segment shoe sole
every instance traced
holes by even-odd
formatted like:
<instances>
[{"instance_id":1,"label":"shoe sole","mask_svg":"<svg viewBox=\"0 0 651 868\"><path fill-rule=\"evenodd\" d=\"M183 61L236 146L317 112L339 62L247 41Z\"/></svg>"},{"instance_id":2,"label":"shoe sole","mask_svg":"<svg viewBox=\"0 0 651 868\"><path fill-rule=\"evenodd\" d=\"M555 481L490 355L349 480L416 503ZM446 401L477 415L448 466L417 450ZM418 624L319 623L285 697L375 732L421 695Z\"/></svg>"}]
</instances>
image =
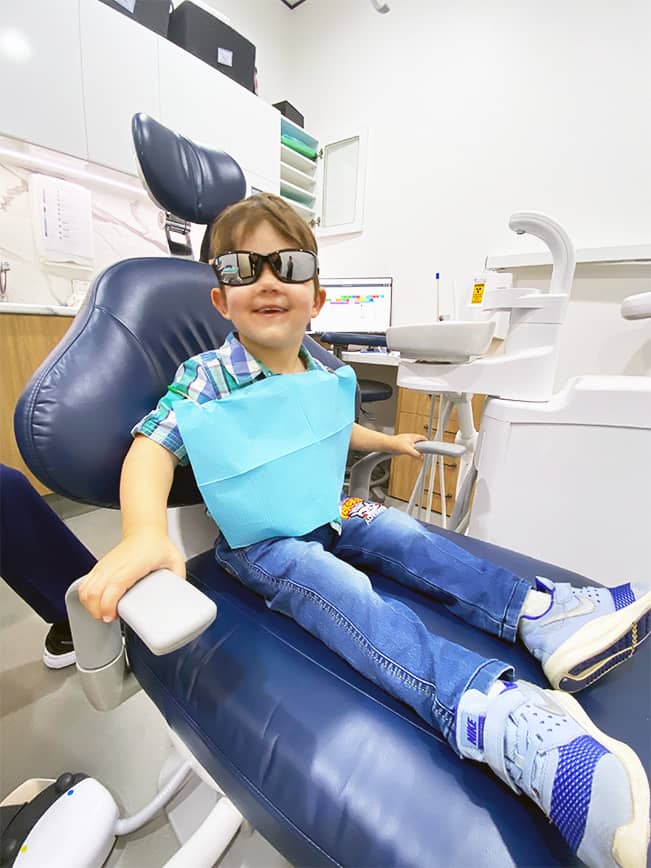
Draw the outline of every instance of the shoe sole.
<instances>
[{"instance_id":1,"label":"shoe sole","mask_svg":"<svg viewBox=\"0 0 651 868\"><path fill-rule=\"evenodd\" d=\"M76 654L74 650L63 654L55 655L51 654L46 650L44 649L42 659L45 666L51 669L63 669L76 663Z\"/></svg>"},{"instance_id":2,"label":"shoe sole","mask_svg":"<svg viewBox=\"0 0 651 868\"><path fill-rule=\"evenodd\" d=\"M594 683L633 655L651 633L651 591L637 601L616 612L591 620L560 646L548 659L542 668L553 687L570 693L577 692Z\"/></svg>"},{"instance_id":3,"label":"shoe sole","mask_svg":"<svg viewBox=\"0 0 651 868\"><path fill-rule=\"evenodd\" d=\"M645 868L647 861L647 852L651 835L651 828L649 819L650 797L648 780L641 762L634 751L624 743L609 737L598 728L582 708L576 699L566 693L559 691L554 694L554 699L588 734L620 760L628 776L633 804L633 816L630 822L620 827L615 834L611 854L616 864L622 868Z\"/></svg>"}]
</instances>

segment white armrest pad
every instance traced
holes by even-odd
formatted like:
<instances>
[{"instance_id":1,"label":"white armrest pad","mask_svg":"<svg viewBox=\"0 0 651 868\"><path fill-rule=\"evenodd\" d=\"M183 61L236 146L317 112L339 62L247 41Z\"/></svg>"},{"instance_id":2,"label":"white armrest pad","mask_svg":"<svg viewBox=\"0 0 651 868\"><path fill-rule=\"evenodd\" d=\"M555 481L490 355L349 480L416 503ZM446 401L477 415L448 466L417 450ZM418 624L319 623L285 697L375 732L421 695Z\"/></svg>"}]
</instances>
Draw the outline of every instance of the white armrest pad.
<instances>
[{"instance_id":1,"label":"white armrest pad","mask_svg":"<svg viewBox=\"0 0 651 868\"><path fill-rule=\"evenodd\" d=\"M217 612L215 603L189 583L168 570L157 570L142 579L122 597L118 604L118 614L137 634L155 655L167 654L183 646L202 633L215 619Z\"/></svg>"}]
</instances>

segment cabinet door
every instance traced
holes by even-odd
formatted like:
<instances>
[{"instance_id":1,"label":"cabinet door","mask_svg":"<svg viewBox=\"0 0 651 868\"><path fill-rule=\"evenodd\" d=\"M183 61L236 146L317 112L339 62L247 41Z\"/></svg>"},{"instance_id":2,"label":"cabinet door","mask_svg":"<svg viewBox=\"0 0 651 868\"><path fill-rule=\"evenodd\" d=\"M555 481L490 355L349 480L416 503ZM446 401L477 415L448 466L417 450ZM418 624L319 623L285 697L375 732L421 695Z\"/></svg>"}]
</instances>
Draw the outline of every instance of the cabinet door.
<instances>
[{"instance_id":1,"label":"cabinet door","mask_svg":"<svg viewBox=\"0 0 651 868\"><path fill-rule=\"evenodd\" d=\"M79 0L2 0L0 28L0 88L1 95L0 132L9 136L86 159L87 147L83 113L79 18Z\"/></svg>"},{"instance_id":2,"label":"cabinet door","mask_svg":"<svg viewBox=\"0 0 651 868\"><path fill-rule=\"evenodd\" d=\"M80 18L84 96L89 160L133 175L137 174L136 160L131 135L131 117L137 112L144 112L156 118L160 117L157 40L161 38L141 25L100 2L83 0L80 10Z\"/></svg>"},{"instance_id":3,"label":"cabinet door","mask_svg":"<svg viewBox=\"0 0 651 868\"><path fill-rule=\"evenodd\" d=\"M366 132L357 132L331 137L322 147L319 176L319 190L320 206L317 218L317 237L360 232L363 228L363 220L366 174L367 138Z\"/></svg>"},{"instance_id":4,"label":"cabinet door","mask_svg":"<svg viewBox=\"0 0 651 868\"><path fill-rule=\"evenodd\" d=\"M279 113L269 105L209 65L172 43L161 39L159 46L161 121L170 128L195 141L228 153L241 165L242 169L267 179L276 180L279 176Z\"/></svg>"}]
</instances>

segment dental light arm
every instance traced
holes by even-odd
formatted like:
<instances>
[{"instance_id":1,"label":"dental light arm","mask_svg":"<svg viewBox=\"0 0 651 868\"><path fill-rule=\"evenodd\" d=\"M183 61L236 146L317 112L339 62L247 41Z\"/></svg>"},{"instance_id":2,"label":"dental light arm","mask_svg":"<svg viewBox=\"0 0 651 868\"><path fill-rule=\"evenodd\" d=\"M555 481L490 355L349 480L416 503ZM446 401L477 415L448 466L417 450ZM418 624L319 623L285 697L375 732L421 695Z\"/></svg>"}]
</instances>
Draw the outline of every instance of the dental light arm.
<instances>
[{"instance_id":1,"label":"dental light arm","mask_svg":"<svg viewBox=\"0 0 651 868\"><path fill-rule=\"evenodd\" d=\"M155 655L169 654L193 640L214 621L217 612L215 604L191 584L168 570L157 570L142 579L122 597L118 605L118 613ZM78 596L81 578L71 585L66 594L66 603L77 660L77 667L84 691L92 705L99 710L107 710L115 707L138 690L139 686L128 670L119 622L105 623L94 619L81 603Z\"/></svg>"}]
</instances>

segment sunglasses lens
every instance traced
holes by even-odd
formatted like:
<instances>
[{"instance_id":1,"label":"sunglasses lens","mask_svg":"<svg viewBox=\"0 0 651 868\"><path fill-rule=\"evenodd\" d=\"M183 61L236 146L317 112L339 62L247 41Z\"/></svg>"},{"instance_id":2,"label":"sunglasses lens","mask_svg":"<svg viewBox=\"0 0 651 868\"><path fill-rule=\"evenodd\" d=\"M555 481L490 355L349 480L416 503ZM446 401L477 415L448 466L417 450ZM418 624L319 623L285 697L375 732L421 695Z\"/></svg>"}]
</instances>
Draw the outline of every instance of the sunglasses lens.
<instances>
[{"instance_id":1,"label":"sunglasses lens","mask_svg":"<svg viewBox=\"0 0 651 868\"><path fill-rule=\"evenodd\" d=\"M316 256L308 251L298 250L288 250L270 254L266 258L255 253L243 251L226 253L217 256L214 263L214 269L221 284L232 286L247 285L255 282L259 276L264 259L267 258L277 276L282 281L290 283L300 283L308 281L314 278L316 273Z\"/></svg>"},{"instance_id":2,"label":"sunglasses lens","mask_svg":"<svg viewBox=\"0 0 651 868\"><path fill-rule=\"evenodd\" d=\"M228 253L216 257L215 264L215 270L221 283L233 286L251 283L255 280L255 267L254 254L250 254L246 252Z\"/></svg>"},{"instance_id":3,"label":"sunglasses lens","mask_svg":"<svg viewBox=\"0 0 651 868\"><path fill-rule=\"evenodd\" d=\"M274 269L280 279L286 282L292 282L301 283L313 279L315 275L316 265L316 261L314 255L310 252L299 250L289 250L280 252L274 255L272 261Z\"/></svg>"}]
</instances>

